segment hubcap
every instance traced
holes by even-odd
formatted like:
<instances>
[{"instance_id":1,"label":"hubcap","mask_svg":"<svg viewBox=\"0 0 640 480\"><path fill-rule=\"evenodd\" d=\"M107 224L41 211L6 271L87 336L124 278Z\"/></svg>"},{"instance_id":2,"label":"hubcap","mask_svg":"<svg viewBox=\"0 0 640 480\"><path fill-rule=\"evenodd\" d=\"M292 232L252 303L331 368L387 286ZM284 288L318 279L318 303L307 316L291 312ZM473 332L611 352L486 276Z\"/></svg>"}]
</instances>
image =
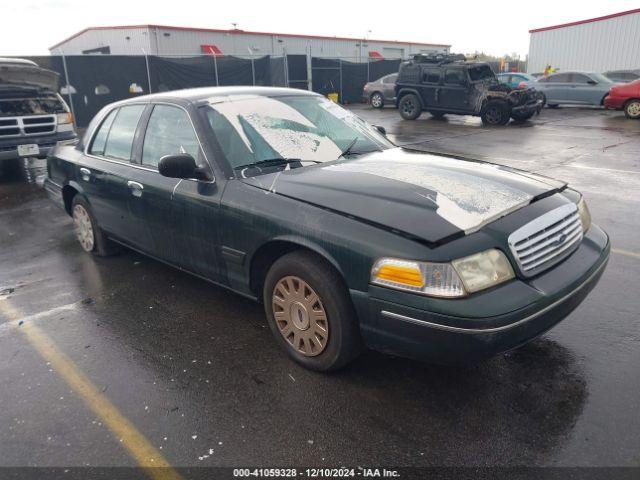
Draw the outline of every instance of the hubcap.
<instances>
[{"instance_id":1,"label":"hubcap","mask_svg":"<svg viewBox=\"0 0 640 480\"><path fill-rule=\"evenodd\" d=\"M489 109L486 113L486 117L489 122L493 124L498 123L501 117L500 111L496 108L494 107Z\"/></svg>"},{"instance_id":2,"label":"hubcap","mask_svg":"<svg viewBox=\"0 0 640 480\"><path fill-rule=\"evenodd\" d=\"M298 352L306 356L316 356L323 352L326 347L329 336L329 326L325 310L317 293L303 280L295 276L288 276L281 279L274 288L272 300L272 309L278 329L287 342Z\"/></svg>"},{"instance_id":3,"label":"hubcap","mask_svg":"<svg viewBox=\"0 0 640 480\"><path fill-rule=\"evenodd\" d=\"M640 102L631 102L627 107L627 111L629 115L635 118L640 116Z\"/></svg>"},{"instance_id":4,"label":"hubcap","mask_svg":"<svg viewBox=\"0 0 640 480\"><path fill-rule=\"evenodd\" d=\"M414 106L412 101L405 101L403 104L403 112L410 115L411 114L412 114L414 110Z\"/></svg>"},{"instance_id":5,"label":"hubcap","mask_svg":"<svg viewBox=\"0 0 640 480\"><path fill-rule=\"evenodd\" d=\"M91 219L85 208L81 205L76 205L73 210L73 218L76 235L83 249L88 252L92 251L94 246L94 233Z\"/></svg>"},{"instance_id":6,"label":"hubcap","mask_svg":"<svg viewBox=\"0 0 640 480\"><path fill-rule=\"evenodd\" d=\"M374 94L371 100L372 105L377 108L378 107L380 107L382 102L381 103L381 98L379 94Z\"/></svg>"}]
</instances>

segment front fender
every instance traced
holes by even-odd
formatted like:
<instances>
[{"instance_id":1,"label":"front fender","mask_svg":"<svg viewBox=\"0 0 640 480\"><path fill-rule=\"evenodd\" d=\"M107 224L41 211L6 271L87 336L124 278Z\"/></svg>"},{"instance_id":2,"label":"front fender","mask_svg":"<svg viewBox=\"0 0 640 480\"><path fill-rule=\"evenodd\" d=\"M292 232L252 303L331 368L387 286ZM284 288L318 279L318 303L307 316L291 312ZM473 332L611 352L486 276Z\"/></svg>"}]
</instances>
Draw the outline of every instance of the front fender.
<instances>
[{"instance_id":1,"label":"front fender","mask_svg":"<svg viewBox=\"0 0 640 480\"><path fill-rule=\"evenodd\" d=\"M422 109L424 106L422 98L417 89L413 88L402 88L397 91L396 96L396 106L397 108L402 97L403 96L407 94L412 94L416 95L419 100Z\"/></svg>"}]
</instances>

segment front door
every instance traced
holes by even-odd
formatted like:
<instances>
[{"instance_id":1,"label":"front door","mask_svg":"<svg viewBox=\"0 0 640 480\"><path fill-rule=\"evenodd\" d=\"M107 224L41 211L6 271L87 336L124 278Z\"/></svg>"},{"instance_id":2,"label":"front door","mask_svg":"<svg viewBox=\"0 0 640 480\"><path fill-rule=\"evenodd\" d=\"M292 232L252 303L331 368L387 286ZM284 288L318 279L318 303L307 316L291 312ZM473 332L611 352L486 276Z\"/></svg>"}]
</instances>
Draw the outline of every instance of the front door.
<instances>
[{"instance_id":1,"label":"front door","mask_svg":"<svg viewBox=\"0 0 640 480\"><path fill-rule=\"evenodd\" d=\"M423 67L421 74L421 86L420 90L423 104L425 109L429 110L432 109L436 110L440 107L439 96L441 88L440 89L441 71L439 67Z\"/></svg>"},{"instance_id":2,"label":"front door","mask_svg":"<svg viewBox=\"0 0 640 480\"><path fill-rule=\"evenodd\" d=\"M131 193L129 200L130 209L135 219L145 226L149 240L147 251L158 258L215 280L217 269L217 217L219 194L215 184L189 179L181 180L162 176L157 169L160 159L167 155L190 154L200 166L208 166L188 113L177 105L157 104L151 111L144 136L139 147L139 166L130 174Z\"/></svg>"}]
</instances>

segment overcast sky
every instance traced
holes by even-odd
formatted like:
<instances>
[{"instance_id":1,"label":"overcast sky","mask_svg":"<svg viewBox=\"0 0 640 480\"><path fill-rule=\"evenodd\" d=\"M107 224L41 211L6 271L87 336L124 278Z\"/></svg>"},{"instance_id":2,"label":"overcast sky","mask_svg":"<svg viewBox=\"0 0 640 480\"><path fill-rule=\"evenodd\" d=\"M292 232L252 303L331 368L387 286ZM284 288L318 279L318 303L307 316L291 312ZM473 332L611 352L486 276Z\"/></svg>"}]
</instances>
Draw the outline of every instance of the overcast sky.
<instances>
[{"instance_id":1,"label":"overcast sky","mask_svg":"<svg viewBox=\"0 0 640 480\"><path fill-rule=\"evenodd\" d=\"M528 53L529 29L595 17L640 7L640 0L575 1L547 0L528 1L450 0L431 1L397 0L393 1L313 0L177 0L173 1L123 0L1 0L0 55L34 55L49 54L48 47L89 26L140 24L156 24L211 28L231 28L234 21L241 29L273 32L362 37L370 30L369 38L452 44L452 51L466 53L481 51L496 55L515 52L524 57Z\"/></svg>"}]
</instances>

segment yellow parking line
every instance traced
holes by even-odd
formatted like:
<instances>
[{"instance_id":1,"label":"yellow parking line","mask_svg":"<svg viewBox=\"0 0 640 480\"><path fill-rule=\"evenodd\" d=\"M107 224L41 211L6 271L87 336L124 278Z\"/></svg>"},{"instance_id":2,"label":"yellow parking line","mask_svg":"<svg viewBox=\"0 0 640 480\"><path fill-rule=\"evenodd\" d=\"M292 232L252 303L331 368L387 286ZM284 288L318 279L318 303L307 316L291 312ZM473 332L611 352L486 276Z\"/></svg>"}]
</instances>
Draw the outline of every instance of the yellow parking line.
<instances>
[{"instance_id":1,"label":"yellow parking line","mask_svg":"<svg viewBox=\"0 0 640 480\"><path fill-rule=\"evenodd\" d=\"M178 480L182 478L159 452L136 428L100 391L53 342L43 331L32 323L28 322L19 327L30 343L36 350L80 397L88 407L96 414L136 461L153 480ZM11 304L7 299L0 300L0 312L11 321L17 321L25 316Z\"/></svg>"},{"instance_id":2,"label":"yellow parking line","mask_svg":"<svg viewBox=\"0 0 640 480\"><path fill-rule=\"evenodd\" d=\"M614 253L628 256L636 258L640 258L640 253L633 252L626 250L614 248L610 250Z\"/></svg>"}]
</instances>

